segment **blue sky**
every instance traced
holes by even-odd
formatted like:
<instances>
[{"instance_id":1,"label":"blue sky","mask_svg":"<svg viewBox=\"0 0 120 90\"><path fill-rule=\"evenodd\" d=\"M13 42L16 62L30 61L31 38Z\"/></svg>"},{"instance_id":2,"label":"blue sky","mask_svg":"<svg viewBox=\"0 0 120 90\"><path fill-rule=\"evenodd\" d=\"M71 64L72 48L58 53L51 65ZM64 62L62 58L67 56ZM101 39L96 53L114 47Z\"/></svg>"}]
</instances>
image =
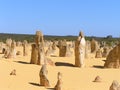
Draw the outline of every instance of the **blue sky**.
<instances>
[{"instance_id":1,"label":"blue sky","mask_svg":"<svg viewBox=\"0 0 120 90\"><path fill-rule=\"evenodd\" d=\"M103 36L112 35L115 37L120 37L120 0L0 0L0 33L14 33L31 34L35 34L36 30L41 30L44 34L51 35L78 35L79 31L82 30L86 36Z\"/></svg>"}]
</instances>

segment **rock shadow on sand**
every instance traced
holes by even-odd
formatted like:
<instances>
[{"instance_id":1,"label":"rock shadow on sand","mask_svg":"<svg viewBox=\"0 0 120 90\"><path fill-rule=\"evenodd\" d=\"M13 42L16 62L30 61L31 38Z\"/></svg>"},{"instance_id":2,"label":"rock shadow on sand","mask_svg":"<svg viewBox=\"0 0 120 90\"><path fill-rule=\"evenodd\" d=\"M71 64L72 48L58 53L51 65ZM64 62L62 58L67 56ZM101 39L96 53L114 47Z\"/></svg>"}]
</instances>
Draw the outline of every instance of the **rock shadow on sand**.
<instances>
[{"instance_id":1,"label":"rock shadow on sand","mask_svg":"<svg viewBox=\"0 0 120 90\"><path fill-rule=\"evenodd\" d=\"M47 90L56 90L53 88L47 88Z\"/></svg>"},{"instance_id":2,"label":"rock shadow on sand","mask_svg":"<svg viewBox=\"0 0 120 90\"><path fill-rule=\"evenodd\" d=\"M63 62L56 62L55 65L58 66L65 66L72 67L76 67L74 65L69 63Z\"/></svg>"},{"instance_id":3,"label":"rock shadow on sand","mask_svg":"<svg viewBox=\"0 0 120 90\"><path fill-rule=\"evenodd\" d=\"M29 82L29 84L33 85L34 86L43 86L38 83Z\"/></svg>"},{"instance_id":4,"label":"rock shadow on sand","mask_svg":"<svg viewBox=\"0 0 120 90\"><path fill-rule=\"evenodd\" d=\"M49 55L52 57L59 57L56 55Z\"/></svg>"},{"instance_id":5,"label":"rock shadow on sand","mask_svg":"<svg viewBox=\"0 0 120 90\"><path fill-rule=\"evenodd\" d=\"M94 68L103 69L104 69L104 66L97 65L93 65Z\"/></svg>"},{"instance_id":6,"label":"rock shadow on sand","mask_svg":"<svg viewBox=\"0 0 120 90\"><path fill-rule=\"evenodd\" d=\"M43 87L45 86L41 85L38 83L29 82L29 84L33 85L34 86L40 87L43 86ZM54 88L45 88L48 90L54 90Z\"/></svg>"},{"instance_id":7,"label":"rock shadow on sand","mask_svg":"<svg viewBox=\"0 0 120 90\"><path fill-rule=\"evenodd\" d=\"M22 61L13 61L15 62L23 64L30 64L30 63Z\"/></svg>"}]
</instances>

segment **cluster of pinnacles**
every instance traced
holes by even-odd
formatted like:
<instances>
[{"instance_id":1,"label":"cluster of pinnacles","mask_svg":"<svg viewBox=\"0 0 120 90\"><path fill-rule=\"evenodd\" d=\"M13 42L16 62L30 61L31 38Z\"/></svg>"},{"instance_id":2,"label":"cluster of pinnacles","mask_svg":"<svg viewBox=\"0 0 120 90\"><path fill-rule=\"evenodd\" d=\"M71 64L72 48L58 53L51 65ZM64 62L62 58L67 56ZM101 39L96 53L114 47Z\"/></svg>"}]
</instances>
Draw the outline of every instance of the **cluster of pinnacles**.
<instances>
[{"instance_id":1,"label":"cluster of pinnacles","mask_svg":"<svg viewBox=\"0 0 120 90\"><path fill-rule=\"evenodd\" d=\"M48 72L47 67L48 64L54 66L55 66L55 63L50 59L46 57L49 56L54 55L54 51L55 53L57 46L59 50L59 57L69 57L74 53L69 49L72 47L74 47L75 65L77 67L81 67L82 69L85 65L85 58L87 58L89 57L88 53L90 53L95 54L95 58L106 58L104 66L104 68L120 68L120 44L117 45L112 48L112 49L106 46L104 42L102 42L102 44L94 39L93 39L90 41L86 41L83 32L80 32L79 35L74 43L70 46L67 42L66 40L61 40L56 43L55 41L52 43L50 42L47 50L44 49L45 45L44 37L41 31L36 31L35 40L33 44L30 46L32 47L31 56L30 64L33 64L42 65L42 66L39 73L40 81L40 85L47 87L50 87L50 83L48 78L47 77ZM7 39L6 42L6 47L4 48L2 47L2 43L0 43L0 48L3 48L2 54L3 53L5 58L14 58L17 56L15 55L20 55L20 54L19 50L17 53L16 48L16 46L23 46L23 56L27 56L28 54L28 43L25 39L23 42L24 43L16 42L11 39ZM58 80L56 86L55 84L54 90L63 90L62 83L62 73L60 72L58 72ZM120 90L120 86L117 81L113 81L112 85L111 85L109 90ZM101 82L101 77L97 76L93 82ZM9 74L12 75L16 75L16 71L15 69Z\"/></svg>"}]
</instances>

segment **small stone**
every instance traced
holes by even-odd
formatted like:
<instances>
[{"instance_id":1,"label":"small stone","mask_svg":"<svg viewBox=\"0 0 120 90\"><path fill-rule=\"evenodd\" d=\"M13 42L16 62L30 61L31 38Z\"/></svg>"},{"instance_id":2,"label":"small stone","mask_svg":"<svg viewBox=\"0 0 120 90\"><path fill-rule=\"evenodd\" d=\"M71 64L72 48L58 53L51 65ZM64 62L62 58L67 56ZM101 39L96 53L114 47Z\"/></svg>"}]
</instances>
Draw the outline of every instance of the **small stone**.
<instances>
[{"instance_id":1,"label":"small stone","mask_svg":"<svg viewBox=\"0 0 120 90\"><path fill-rule=\"evenodd\" d=\"M10 74L11 75L16 75L16 71L17 70L13 69Z\"/></svg>"},{"instance_id":2,"label":"small stone","mask_svg":"<svg viewBox=\"0 0 120 90\"><path fill-rule=\"evenodd\" d=\"M100 76L96 76L95 80L92 82L101 82L102 80Z\"/></svg>"},{"instance_id":3,"label":"small stone","mask_svg":"<svg viewBox=\"0 0 120 90\"><path fill-rule=\"evenodd\" d=\"M114 80L111 85L109 89L110 90L120 90L120 86L118 82L119 81Z\"/></svg>"}]
</instances>

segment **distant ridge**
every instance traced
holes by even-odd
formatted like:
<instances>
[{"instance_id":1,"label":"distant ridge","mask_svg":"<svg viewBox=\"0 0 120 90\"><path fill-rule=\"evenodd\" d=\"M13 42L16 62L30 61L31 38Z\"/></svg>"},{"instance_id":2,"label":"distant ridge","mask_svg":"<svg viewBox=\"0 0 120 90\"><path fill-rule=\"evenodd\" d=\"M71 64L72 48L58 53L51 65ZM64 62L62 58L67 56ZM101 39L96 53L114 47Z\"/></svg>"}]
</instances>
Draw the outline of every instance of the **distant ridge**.
<instances>
[{"instance_id":1,"label":"distant ridge","mask_svg":"<svg viewBox=\"0 0 120 90\"><path fill-rule=\"evenodd\" d=\"M7 38L10 38L16 41L19 41L28 40L28 42L33 42L35 37L35 33L34 35L32 34L23 34L9 33L0 33L0 41L1 41L5 42ZM73 35L60 36L58 35L44 35L45 40L64 40L62 39L71 40L76 40L77 38L77 36ZM104 37L90 36L85 36L86 40L91 40L92 38L96 38L95 39L100 41L103 40L103 41L106 40L104 41L109 40L110 41L115 40L119 40L119 38L114 38L110 35L106 36L108 37Z\"/></svg>"}]
</instances>

